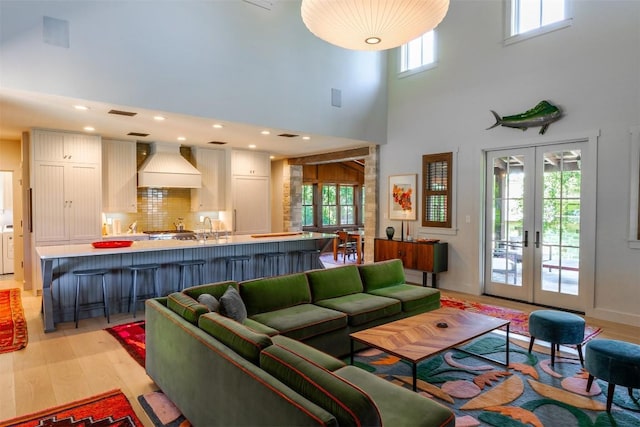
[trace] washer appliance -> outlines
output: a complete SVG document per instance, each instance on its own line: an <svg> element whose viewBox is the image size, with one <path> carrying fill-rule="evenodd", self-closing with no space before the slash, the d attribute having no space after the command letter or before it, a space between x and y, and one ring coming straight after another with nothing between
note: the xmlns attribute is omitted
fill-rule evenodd
<svg viewBox="0 0 640 427"><path fill-rule="evenodd" d="M2 243L1 247L2 253L0 265L0 274L9 274L14 273L14 234L12 225L5 225L2 230Z"/></svg>

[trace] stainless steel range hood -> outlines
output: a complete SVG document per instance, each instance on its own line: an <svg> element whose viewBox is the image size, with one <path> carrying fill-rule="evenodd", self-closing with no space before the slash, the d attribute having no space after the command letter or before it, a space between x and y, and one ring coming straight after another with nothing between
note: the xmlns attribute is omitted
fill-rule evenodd
<svg viewBox="0 0 640 427"><path fill-rule="evenodd" d="M138 187L192 188L201 188L201 173L180 154L180 147L177 145L156 143L152 143L150 153L138 171Z"/></svg>

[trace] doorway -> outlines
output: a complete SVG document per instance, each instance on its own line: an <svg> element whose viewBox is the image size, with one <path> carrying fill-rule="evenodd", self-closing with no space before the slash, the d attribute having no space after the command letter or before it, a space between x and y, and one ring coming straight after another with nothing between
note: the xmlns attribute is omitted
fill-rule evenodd
<svg viewBox="0 0 640 427"><path fill-rule="evenodd" d="M485 209L485 248L484 281L485 293L536 304L582 312L591 307L593 294L595 239L595 152L587 140L493 151L486 152Z"/></svg>

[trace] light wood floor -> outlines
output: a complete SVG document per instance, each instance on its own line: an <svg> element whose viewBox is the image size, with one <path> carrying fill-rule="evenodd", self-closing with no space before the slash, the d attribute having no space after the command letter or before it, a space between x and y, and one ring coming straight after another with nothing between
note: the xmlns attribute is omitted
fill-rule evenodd
<svg viewBox="0 0 640 427"><path fill-rule="evenodd" d="M23 292L22 299L28 324L29 342L26 348L15 352L0 354L0 421L84 398L113 389L120 389L128 398L141 421L147 426L153 426L138 403L137 396L158 389L145 372L111 335L102 330L107 327L132 321L131 315L118 314L111 317L111 324L107 324L104 317L82 320L78 329L71 323L58 324L55 332L44 334L40 312L40 297L33 296L31 292ZM599 337L623 340L640 344L640 328L586 318L588 324L603 327L603 332ZM444 295L517 309L528 312L538 308L534 306L485 296L479 297L447 291L442 291ZM20 288L21 284L12 280L0 280L0 289ZM144 318L139 311L137 319Z"/></svg>

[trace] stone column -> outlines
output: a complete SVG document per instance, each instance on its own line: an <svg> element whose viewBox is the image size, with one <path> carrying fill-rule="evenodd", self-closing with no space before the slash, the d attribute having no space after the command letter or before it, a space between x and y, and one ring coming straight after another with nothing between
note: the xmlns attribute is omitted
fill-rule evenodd
<svg viewBox="0 0 640 427"><path fill-rule="evenodd" d="M377 226L379 198L383 196L379 194L379 185L378 176L379 166L378 162L379 156L379 148L376 144L369 146L369 154L365 159L364 179L365 193L365 213L364 217L365 227L365 239L364 262L374 262L374 241L377 231Z"/></svg>
<svg viewBox="0 0 640 427"><path fill-rule="evenodd" d="M283 229L286 231L302 231L302 195L303 169L303 165L290 165L285 161L283 168Z"/></svg>

